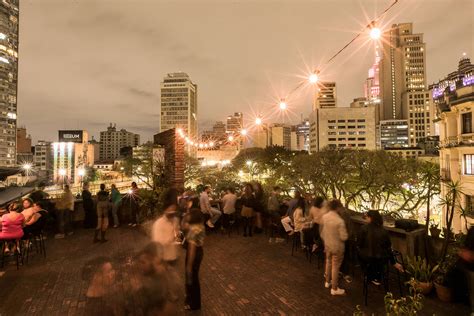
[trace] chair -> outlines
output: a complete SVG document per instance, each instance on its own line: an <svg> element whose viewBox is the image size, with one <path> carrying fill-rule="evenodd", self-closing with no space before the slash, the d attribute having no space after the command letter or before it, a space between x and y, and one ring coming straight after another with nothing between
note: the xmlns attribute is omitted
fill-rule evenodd
<svg viewBox="0 0 474 316"><path fill-rule="evenodd" d="M2 261L1 266L3 269L5 262L5 256L6 258L5 251L7 246L12 243L16 245L14 254L16 258L17 271L18 269L19 271L19 264L21 259L21 263L23 266L23 254L22 243L20 238L17 239L4 239L0 240L2 243L1 252L2 250Z"/></svg>
<svg viewBox="0 0 474 316"><path fill-rule="evenodd" d="M291 254L293 257L295 251L296 253L298 248L300 245L301 247L300 232L294 232L292 236L292 249Z"/></svg>
<svg viewBox="0 0 474 316"><path fill-rule="evenodd" d="M374 261L366 264L363 270L363 291L365 306L367 306L369 284L373 281L369 277L368 271L375 269L377 265L382 265L382 272L381 276L382 280L380 280L384 287L386 293L389 291L390 275L390 265L388 259L381 259L378 261ZM403 257L401 253L397 251L393 250L392 251L393 256L398 263L403 264ZM402 282L401 283L400 271L396 270L398 281L400 293L401 297L403 295Z"/></svg>
<svg viewBox="0 0 474 316"><path fill-rule="evenodd" d="M31 248L29 245L31 242L35 249L36 254L37 253L42 254L45 259L46 257L46 252L44 235L43 234L41 230L40 232L32 234L31 233L28 237L24 239L26 241L27 245L25 250L26 262L28 264Z"/></svg>

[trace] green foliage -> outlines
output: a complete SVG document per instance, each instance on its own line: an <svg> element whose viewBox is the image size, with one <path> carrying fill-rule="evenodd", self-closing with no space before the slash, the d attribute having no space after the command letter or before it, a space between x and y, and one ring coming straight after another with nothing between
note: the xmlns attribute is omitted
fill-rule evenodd
<svg viewBox="0 0 474 316"><path fill-rule="evenodd" d="M414 280L421 282L431 282L433 278L433 274L439 269L439 264L432 267L426 259L418 256L412 258L408 257L407 260L406 271L411 275Z"/></svg>
<svg viewBox="0 0 474 316"><path fill-rule="evenodd" d="M422 295L416 291L416 282L413 278L412 280L408 282L410 286L410 295L396 299L390 292L385 295L384 299L386 315L391 316L407 316L416 315L422 310L423 306L423 295Z"/></svg>

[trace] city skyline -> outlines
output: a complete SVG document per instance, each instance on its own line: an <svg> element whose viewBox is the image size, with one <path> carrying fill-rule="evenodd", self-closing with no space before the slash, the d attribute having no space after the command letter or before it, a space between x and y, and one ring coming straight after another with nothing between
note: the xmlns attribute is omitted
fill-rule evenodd
<svg viewBox="0 0 474 316"><path fill-rule="evenodd" d="M84 129L94 136L111 121L124 128L142 135L145 142L159 129L159 83L167 72L186 71L199 87L199 113L200 131L209 128L214 121L224 120L230 112L242 111L247 119L261 108L271 108L278 96L295 86L308 71L333 53L368 21L379 13L389 1L361 1L358 5L348 1L342 10L337 10L343 1L333 4L329 2L307 3L295 1L274 3L260 2L220 5L208 3L193 4L182 2L177 4L140 2L141 6L133 6L127 1L119 1L112 7L108 1L58 3L54 1L42 1L40 5L31 1L21 3L20 26L19 125L26 126L35 143L39 139L54 141L57 129ZM463 51L472 56L472 19L469 14L470 1L447 1L432 3L428 1L417 1L417 7L411 2L400 1L396 8L384 18L385 27L394 23L413 22L417 32L424 33L427 50L427 84L436 81L455 66ZM348 107L353 98L363 95L362 85L368 69L373 63L373 47L369 44L361 48L362 40L330 65L324 74L324 80L336 82L338 87L338 105ZM311 93L307 92L290 107L293 121L299 120L301 112L308 116L311 109ZM182 25L173 25L172 18L178 10L182 13ZM443 24L432 23L437 18L443 18ZM37 36L37 29L42 29L42 36ZM51 50L51 40L56 43Z"/></svg>

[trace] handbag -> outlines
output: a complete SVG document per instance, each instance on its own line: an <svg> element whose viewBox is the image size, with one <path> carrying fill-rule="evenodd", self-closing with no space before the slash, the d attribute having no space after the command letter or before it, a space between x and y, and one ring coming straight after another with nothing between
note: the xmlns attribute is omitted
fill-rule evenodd
<svg viewBox="0 0 474 316"><path fill-rule="evenodd" d="M252 217L254 216L254 212L253 208L245 206L242 206L241 216L246 217Z"/></svg>

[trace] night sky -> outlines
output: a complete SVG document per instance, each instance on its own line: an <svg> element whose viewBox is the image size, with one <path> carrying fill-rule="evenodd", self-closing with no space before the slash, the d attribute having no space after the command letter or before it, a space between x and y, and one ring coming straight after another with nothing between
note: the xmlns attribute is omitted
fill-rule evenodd
<svg viewBox="0 0 474 316"><path fill-rule="evenodd" d="M296 85L307 73L338 50L391 2L391 0L369 0L270 1L262 0L240 1L82 0L22 0L20 6L20 63L18 109L19 125L26 126L34 141L41 139L56 141L58 129L85 129L98 138L98 132L113 122L119 127L141 134L143 141L151 138L159 127L159 84L166 72L186 71L198 86L198 115L201 131L216 120L222 120L233 111L242 111L249 119L250 113L263 111ZM438 80L457 67L457 62L464 51L471 57L474 52L474 0L400 0L384 19L384 25L406 22L414 22L414 32L424 33L424 39L427 44L427 67L428 83ZM338 106L348 106L353 98L361 96L363 84L373 60L373 45L363 38L332 63L322 75L324 79L336 81L338 86ZM311 108L311 98L309 89L290 102L292 113L287 120L297 120L301 113L308 114Z"/></svg>

